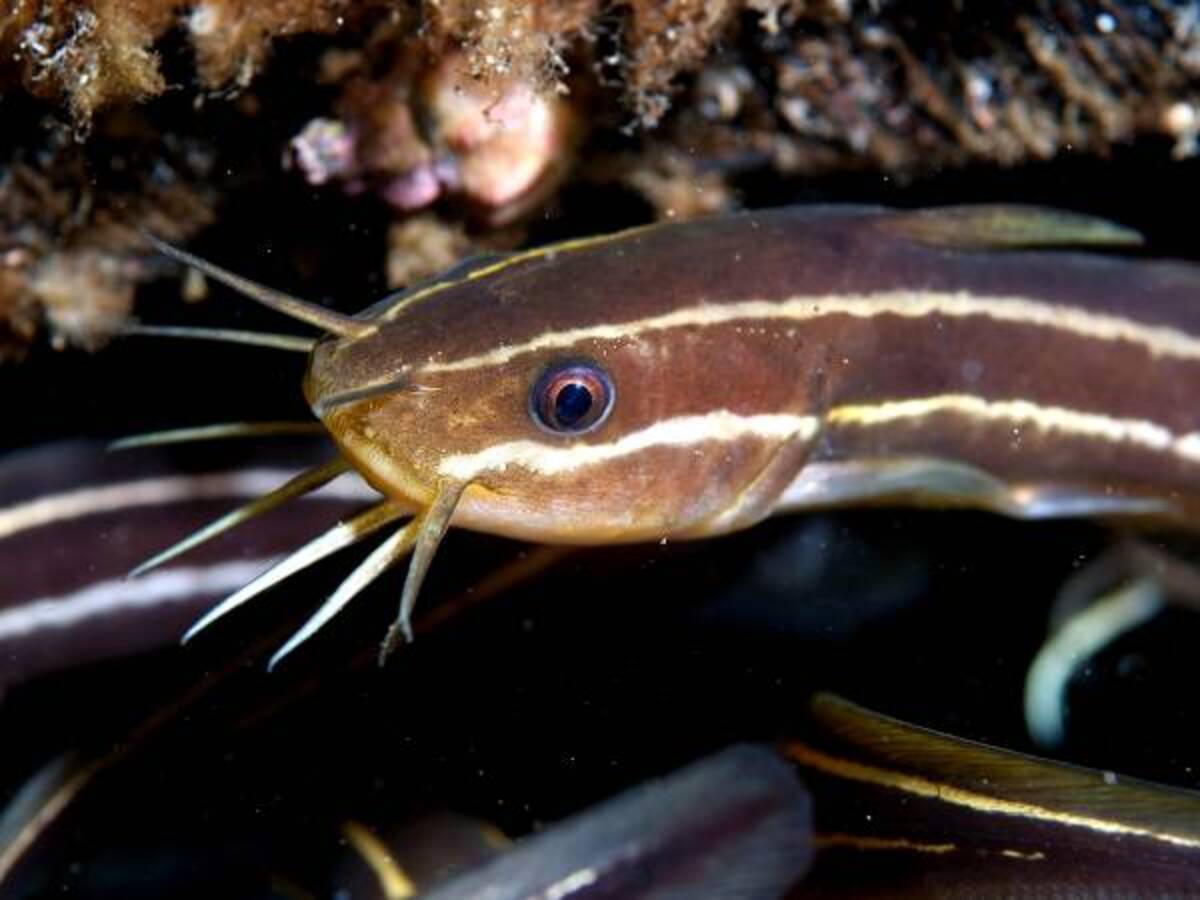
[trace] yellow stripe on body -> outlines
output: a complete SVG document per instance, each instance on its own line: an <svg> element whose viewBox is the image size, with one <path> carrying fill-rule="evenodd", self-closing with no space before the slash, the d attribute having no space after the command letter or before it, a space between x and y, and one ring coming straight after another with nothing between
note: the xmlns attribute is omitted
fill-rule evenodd
<svg viewBox="0 0 1200 900"><path fill-rule="evenodd" d="M1126 341L1141 347L1154 356L1200 360L1200 338L1170 326L1148 324L1112 314L1091 312L1075 307L1016 296L978 296L968 292L890 291L857 295L799 296L775 301L762 299L731 303L707 302L638 320L599 324L543 333L531 339L449 362L431 359L417 370L422 374L461 371L502 364L522 355L538 351L570 348L583 341L631 339L649 332L692 326L703 326L753 320L804 322L835 315L866 319L890 314L912 320L936 315L951 318L985 317L999 322L1029 325L1106 342Z"/></svg>
<svg viewBox="0 0 1200 900"><path fill-rule="evenodd" d="M1172 456L1189 463L1200 463L1200 432L1179 435L1149 420L1115 418L1101 414L1039 404L1023 399L991 400L967 394L949 394L887 401L874 404L848 404L835 407L823 416L788 414L738 415L727 410L669 418L606 443L578 443L566 446L527 440L495 444L479 452L448 455L439 466L441 476L467 482L488 471L501 471L513 465L543 475L561 474L629 456L648 448L666 446L686 447L708 443L731 443L743 438L811 440L822 426L880 427L899 422L915 423L934 415L950 413L990 425L1002 423L1117 445L1129 445Z"/></svg>
<svg viewBox="0 0 1200 900"><path fill-rule="evenodd" d="M638 233L654 229L669 223L652 223L609 234L589 236L531 249L510 255L493 263L470 271L458 279L435 283L401 298L378 317L383 321L392 320L401 312L421 300L445 291L498 273L517 264L541 258L552 258L561 253L567 253L600 245L627 238Z"/></svg>
<svg viewBox="0 0 1200 900"><path fill-rule="evenodd" d="M342 825L342 832L346 839L360 855L376 877L378 885L387 900L402 900L418 895L416 886L403 869L395 860L386 844L367 828L356 821L348 821Z"/></svg>
<svg viewBox="0 0 1200 900"><path fill-rule="evenodd" d="M813 844L821 851L835 848L850 848L858 850L879 851L909 851L928 854L941 855L956 852L959 848L954 843L922 843L903 838L889 838L841 833L817 833Z"/></svg>
<svg viewBox="0 0 1200 900"><path fill-rule="evenodd" d="M796 741L783 746L783 752L788 758L802 766L813 768L840 778L877 785L907 794L989 814L1010 816L1106 834L1142 838L1190 849L1200 849L1200 840L1183 835L1130 824L1112 819L1055 809L1031 802L1004 799L920 776L883 768L831 755Z"/></svg>

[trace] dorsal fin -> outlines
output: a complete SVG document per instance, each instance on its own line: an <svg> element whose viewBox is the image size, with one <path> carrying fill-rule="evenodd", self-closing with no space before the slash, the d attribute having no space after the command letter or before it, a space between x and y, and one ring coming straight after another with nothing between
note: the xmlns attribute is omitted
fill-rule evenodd
<svg viewBox="0 0 1200 900"><path fill-rule="evenodd" d="M892 234L930 245L969 250L1012 249L1048 247L1127 248L1142 246L1143 238L1139 232L1101 218L1073 212L1020 204L983 204L944 207L910 211L897 211L881 216L878 226Z"/></svg>
<svg viewBox="0 0 1200 900"><path fill-rule="evenodd" d="M207 276L272 309L341 337L361 337L374 332L374 326L357 318L347 316L256 283L221 268L203 259L167 243L146 231L142 235L159 251L180 263L193 267Z"/></svg>

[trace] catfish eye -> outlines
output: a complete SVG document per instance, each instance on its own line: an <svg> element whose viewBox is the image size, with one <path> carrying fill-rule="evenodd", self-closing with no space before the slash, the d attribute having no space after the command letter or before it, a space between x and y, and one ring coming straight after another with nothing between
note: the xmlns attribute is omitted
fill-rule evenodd
<svg viewBox="0 0 1200 900"><path fill-rule="evenodd" d="M584 362L573 362L550 367L535 383L531 396L531 410L538 423L551 431L561 433L581 433L596 427L604 419L611 408L614 397L613 385L608 375L596 365Z"/></svg>

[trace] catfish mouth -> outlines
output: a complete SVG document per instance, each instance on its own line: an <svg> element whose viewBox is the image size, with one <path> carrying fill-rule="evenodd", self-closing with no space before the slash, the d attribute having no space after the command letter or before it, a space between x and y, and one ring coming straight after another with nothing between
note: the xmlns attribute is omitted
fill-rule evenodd
<svg viewBox="0 0 1200 900"><path fill-rule="evenodd" d="M395 529L350 573L316 611L269 659L269 670L314 635L384 572L411 556L397 615L378 652L381 665L401 642L413 640L411 620L420 588L469 482L423 478L417 470L359 432L352 411L345 409L323 420L340 453L327 463L302 474L275 491L249 504L215 523L221 530L318 487L347 471L354 471L383 496L379 502L347 520L337 522L210 610L185 634L185 640L274 585L343 548L363 540L388 525ZM153 563L187 549L216 532L211 525L161 554Z"/></svg>
<svg viewBox="0 0 1200 900"><path fill-rule="evenodd" d="M346 387L329 378L327 361L319 358L320 346L312 358L304 383L304 392L310 407L338 448L363 480L382 495L413 510L419 509L431 503L436 490L436 480L394 452L369 423L370 401L399 394L416 394L431 390L415 384L405 374L394 372L372 381ZM335 350L339 344L331 342L328 346Z"/></svg>
<svg viewBox="0 0 1200 900"><path fill-rule="evenodd" d="M360 477L381 494L393 501L414 510L420 509L432 503L437 491L437 479L426 473L401 456L395 455L360 423L357 416L344 409L334 412L322 420L341 453L350 463Z"/></svg>
<svg viewBox="0 0 1200 900"><path fill-rule="evenodd" d="M347 577L295 634L270 658L269 670L316 633L380 575L411 555L397 615L382 644L379 656L381 664L401 641L412 641L411 618L421 585L469 481L427 478L405 460L393 458L383 446L361 434L352 409L342 408L322 420L340 452L324 464L298 474L275 489L216 520L139 566L134 575L149 570L238 525L317 489L353 469L383 496L381 500L349 519L334 524L218 604L193 625L184 636L184 641L271 587L345 547L358 543L386 526L400 523Z"/></svg>
<svg viewBox="0 0 1200 900"><path fill-rule="evenodd" d="M393 390L381 384L358 390L359 395L343 403L341 413L335 411L323 420L342 453L361 477L385 497L381 507L413 514L412 518L381 543L342 583L335 592L301 629L272 657L272 665L315 633L356 595L385 571L411 554L411 560L402 591L398 614L383 640L379 653L381 665L401 641L413 640L411 619L421 585L469 482L425 477L409 462L390 453L387 448L352 426L356 416L347 408L352 402Z"/></svg>
<svg viewBox="0 0 1200 900"><path fill-rule="evenodd" d="M316 416L324 420L328 414L337 409L360 401L384 395L401 392L418 392L430 389L417 386L404 376L400 375L380 382L316 397L310 402L310 407Z"/></svg>

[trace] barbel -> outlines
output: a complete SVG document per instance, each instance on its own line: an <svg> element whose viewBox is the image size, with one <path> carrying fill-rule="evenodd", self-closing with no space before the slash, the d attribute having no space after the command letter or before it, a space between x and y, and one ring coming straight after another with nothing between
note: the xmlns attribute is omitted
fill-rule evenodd
<svg viewBox="0 0 1200 900"><path fill-rule="evenodd" d="M396 623L382 646L381 659L406 635L413 604L438 544L450 525L543 543L583 545L709 537L741 529L781 512L856 504L896 503L979 508L1017 517L1120 516L1187 524L1200 506L1200 267L1095 251L1139 247L1139 234L1092 217L1022 206L957 207L913 212L850 205L760 211L578 240L478 262L348 317L256 285L161 242L160 250L288 315L326 329L308 356L304 395L347 463L384 497L376 507L315 540L203 618L207 626L278 580L393 521L414 516L368 558L299 634L306 639L385 569L412 553Z"/></svg>

